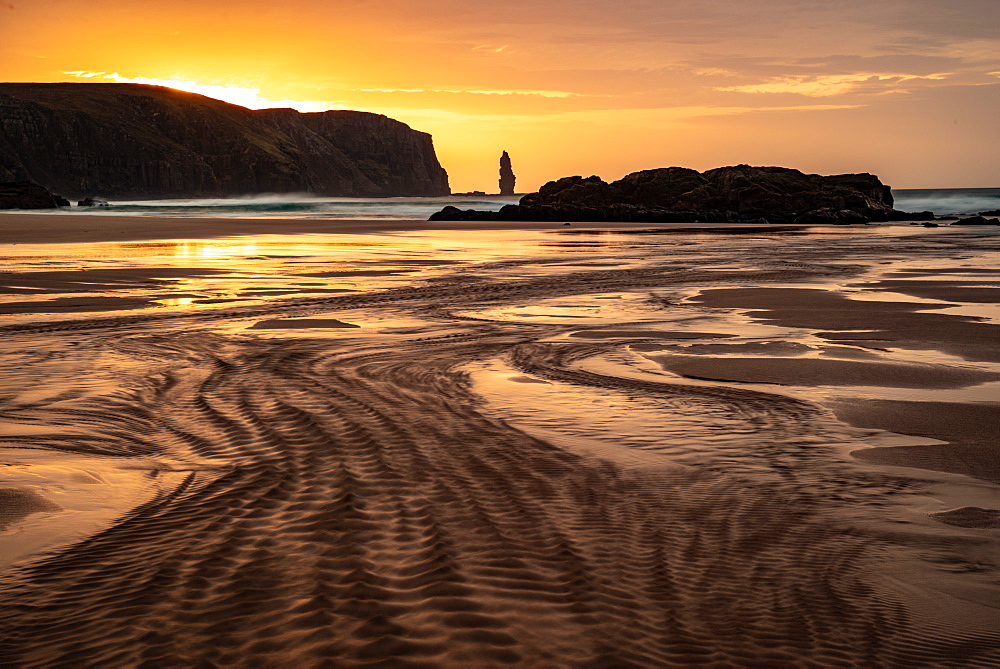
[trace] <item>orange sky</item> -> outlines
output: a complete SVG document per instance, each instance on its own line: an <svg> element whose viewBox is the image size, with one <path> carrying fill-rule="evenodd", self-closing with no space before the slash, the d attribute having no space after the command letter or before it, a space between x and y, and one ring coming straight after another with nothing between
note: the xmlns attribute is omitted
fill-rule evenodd
<svg viewBox="0 0 1000 669"><path fill-rule="evenodd" d="M701 170L736 163L783 165L817 173L872 172L894 187L1000 187L1000 0L622 0L281 0L201 1L181 0L0 0L0 81L58 81L159 79L247 89L256 106L293 106L305 110L348 108L383 113L431 133L454 190L497 190L497 159L504 148L511 153L520 191L534 190L547 180L574 174L597 174L609 180L640 169L679 165Z"/></svg>

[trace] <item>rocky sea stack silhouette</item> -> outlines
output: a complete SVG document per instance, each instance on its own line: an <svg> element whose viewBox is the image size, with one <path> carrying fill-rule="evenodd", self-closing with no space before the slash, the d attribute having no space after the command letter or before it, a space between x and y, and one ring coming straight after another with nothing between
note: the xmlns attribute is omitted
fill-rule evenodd
<svg viewBox="0 0 1000 669"><path fill-rule="evenodd" d="M72 198L119 198L220 197L264 193L308 193L321 196L437 196L450 194L447 174L438 162L430 135L382 115L355 111L299 112L292 109L251 110L200 95L157 86L109 83L68 83L48 84L0 83L0 182L30 181Z"/></svg>
<svg viewBox="0 0 1000 669"><path fill-rule="evenodd" d="M508 152L503 150L500 160L500 170L499 187L501 195L515 195L515 185L516 177L512 169L511 160Z"/></svg>

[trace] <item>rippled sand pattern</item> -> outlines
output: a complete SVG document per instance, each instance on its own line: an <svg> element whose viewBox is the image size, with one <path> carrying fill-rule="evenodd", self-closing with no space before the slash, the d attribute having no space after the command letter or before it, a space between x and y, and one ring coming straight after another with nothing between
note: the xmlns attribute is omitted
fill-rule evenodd
<svg viewBox="0 0 1000 669"><path fill-rule="evenodd" d="M874 257L946 259L970 245L968 236L781 240L762 235L738 240L701 236L688 246L589 252L598 257L641 259L628 267L561 268L533 275L546 254L446 271L398 288L197 311L171 310L6 325L3 461L27 450L133 468L161 484L148 500L92 533L21 560L0 579L0 664L12 666L254 666L331 667L996 666L1000 661L997 566L977 558L997 548L997 532L941 522L903 508L934 472L866 467L845 455L843 444L873 432L846 427L816 398L738 384L695 382L644 369L611 373L630 345L675 327L706 335L700 345L732 340L711 337L733 315L684 304L682 297L704 288L858 280ZM597 404L579 404L580 432L544 425L546 406L519 406L519 387L579 394L587 402L618 402L640 427L618 440L584 425ZM510 383L503 404L478 391L473 377L490 364L504 364L536 384ZM255 321L309 317L362 325L350 328L249 331ZM579 318L505 316L503 310L563 296ZM365 330L364 314L407 316L423 326ZM636 290L642 299L631 312L583 297ZM709 271L705 265L729 263L740 244L757 249L753 268ZM682 434L700 421L731 437L712 448ZM895 570L904 563L923 576L938 569L956 582L928 595L926 581ZM587 328L622 333L583 339L566 336ZM981 250L1000 250L1000 239L971 237ZM621 458L625 451L642 453L634 463ZM641 446L627 440L657 434Z"/></svg>

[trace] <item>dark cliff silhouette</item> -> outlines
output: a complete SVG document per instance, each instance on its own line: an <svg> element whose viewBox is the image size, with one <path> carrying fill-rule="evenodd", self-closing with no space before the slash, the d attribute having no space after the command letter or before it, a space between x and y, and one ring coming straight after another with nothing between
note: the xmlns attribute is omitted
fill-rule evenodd
<svg viewBox="0 0 1000 669"><path fill-rule="evenodd" d="M228 196L268 192L305 192L323 196L434 196L450 194L448 179L435 154L431 136L382 115L352 111L301 113L291 109L251 110L200 95L162 87L135 84L75 83L48 84L0 83L0 181L32 181L71 197L135 198Z"/></svg>
<svg viewBox="0 0 1000 669"><path fill-rule="evenodd" d="M501 195L514 195L515 191L515 184L516 178L511 165L511 161L508 153L504 150L500 159L500 171L499 186Z"/></svg>

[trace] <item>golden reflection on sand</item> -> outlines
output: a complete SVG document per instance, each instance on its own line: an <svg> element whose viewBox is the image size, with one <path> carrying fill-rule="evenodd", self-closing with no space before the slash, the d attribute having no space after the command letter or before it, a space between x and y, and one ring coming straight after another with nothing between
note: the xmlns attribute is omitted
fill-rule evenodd
<svg viewBox="0 0 1000 669"><path fill-rule="evenodd" d="M173 257L184 260L195 258L200 259L214 259L253 255L257 254L257 245L253 243L229 244L212 243L203 241L185 241L177 244L173 249Z"/></svg>
<svg viewBox="0 0 1000 669"><path fill-rule="evenodd" d="M188 297L182 298L167 298L156 300L156 302L165 306L175 307L178 306L190 306L195 303L196 298Z"/></svg>

